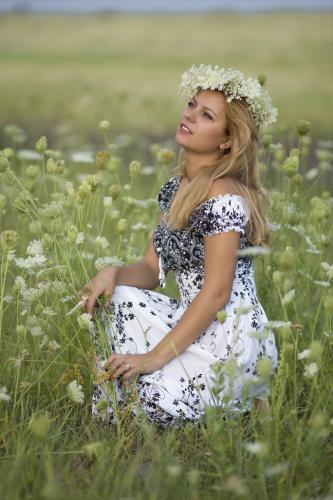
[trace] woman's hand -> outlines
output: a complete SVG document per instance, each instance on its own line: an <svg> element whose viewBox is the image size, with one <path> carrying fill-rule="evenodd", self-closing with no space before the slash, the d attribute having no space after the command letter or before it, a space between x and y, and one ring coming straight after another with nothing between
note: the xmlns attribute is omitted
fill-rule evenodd
<svg viewBox="0 0 333 500"><path fill-rule="evenodd" d="M110 380L119 377L121 374L123 379L127 379L138 374L148 374L162 368L163 364L156 356L153 352L147 352L149 353L130 355L126 355L114 353L110 356L104 364L104 368L108 373L108 377Z"/></svg>
<svg viewBox="0 0 333 500"><path fill-rule="evenodd" d="M80 290L78 291L77 295L81 302L83 310L93 315L95 305L98 297L102 295L107 298L107 300L104 305L104 307L109 307L111 300L112 295L116 284L116 268L112 267L108 267L98 272L96 276Z"/></svg>

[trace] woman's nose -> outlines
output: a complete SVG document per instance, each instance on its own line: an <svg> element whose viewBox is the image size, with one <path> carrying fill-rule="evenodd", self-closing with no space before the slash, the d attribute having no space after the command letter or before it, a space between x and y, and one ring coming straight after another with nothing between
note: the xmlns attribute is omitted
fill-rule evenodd
<svg viewBox="0 0 333 500"><path fill-rule="evenodd" d="M186 110L183 114L184 118L189 121L194 121L195 117L193 112L190 110Z"/></svg>

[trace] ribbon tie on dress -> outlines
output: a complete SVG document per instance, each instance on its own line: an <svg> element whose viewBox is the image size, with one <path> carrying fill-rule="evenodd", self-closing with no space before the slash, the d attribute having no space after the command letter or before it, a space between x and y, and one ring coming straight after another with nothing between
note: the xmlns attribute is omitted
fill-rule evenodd
<svg viewBox="0 0 333 500"><path fill-rule="evenodd" d="M166 285L165 274L163 267L162 257L161 252L162 248L158 246L157 250L159 254L159 285L161 288L165 288Z"/></svg>

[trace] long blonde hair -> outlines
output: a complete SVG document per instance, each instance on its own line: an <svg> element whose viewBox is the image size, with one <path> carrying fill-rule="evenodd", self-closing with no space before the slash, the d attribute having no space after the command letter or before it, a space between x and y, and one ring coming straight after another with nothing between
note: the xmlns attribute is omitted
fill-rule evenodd
<svg viewBox="0 0 333 500"><path fill-rule="evenodd" d="M270 233L264 213L264 204L265 200L270 203L267 190L263 187L259 178L258 144L259 140L259 132L253 116L244 100L234 100L226 105L226 127L231 139L231 146L218 161L202 166L196 176L183 187L173 200L167 218L167 224L174 229L184 229L188 223L192 210L208 199L210 188L214 180L225 177L233 178L238 181L240 194L247 199L250 210L250 219L245 228L248 241L255 246L266 246L270 240ZM181 146L175 174L186 176L185 159L185 151Z"/></svg>

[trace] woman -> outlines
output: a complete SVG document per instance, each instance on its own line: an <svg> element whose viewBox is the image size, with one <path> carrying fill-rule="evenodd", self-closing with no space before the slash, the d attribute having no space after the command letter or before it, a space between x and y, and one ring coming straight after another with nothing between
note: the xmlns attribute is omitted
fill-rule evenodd
<svg viewBox="0 0 333 500"><path fill-rule="evenodd" d="M94 384L92 414L111 423L116 421L116 405L125 404L128 386L135 392L132 414L137 415L142 410L147 417L165 427L187 421L198 421L204 415L206 406L220 406L233 411L249 411L252 398L265 399L269 393L268 380L258 375L258 360L264 359L272 374L277 365L277 352L273 331L264 326L268 319L257 297L251 256L237 255L238 251L250 246L264 246L270 241L262 204L263 189L260 183L257 157L259 128L275 121L277 110L271 106L269 96L257 80L247 79L237 70L202 65L193 66L181 76L180 94L189 100L181 116L175 138L181 149L178 173L162 186L158 195L160 210L158 223L141 261L127 266L114 266L100 271L79 294L86 311L93 314L98 295L108 295L111 315L101 315L113 352L104 365L110 380ZM165 272L173 270L181 299L177 300L152 290L158 286L165 287Z"/></svg>

